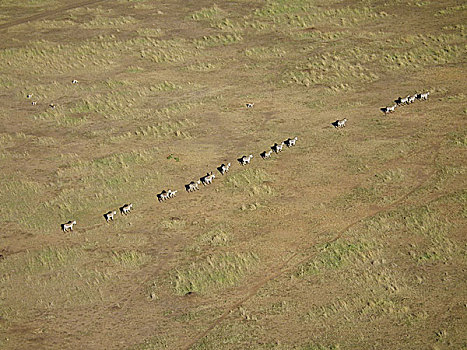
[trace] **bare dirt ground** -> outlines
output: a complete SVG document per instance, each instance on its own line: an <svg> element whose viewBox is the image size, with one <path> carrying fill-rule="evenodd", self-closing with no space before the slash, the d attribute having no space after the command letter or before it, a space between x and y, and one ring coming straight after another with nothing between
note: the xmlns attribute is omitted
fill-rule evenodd
<svg viewBox="0 0 467 350"><path fill-rule="evenodd" d="M0 4L0 194L3 204L0 214L0 347L7 349L382 349L467 349L466 324L466 153L465 4L459 1L244 1L224 2L86 1L31 0L20 4L9 0ZM429 91L430 97L404 106L385 116L380 110L397 98ZM297 135L298 144L264 161L259 154L275 143ZM217 175L212 184L188 194L183 186L211 171ZM133 202L132 212L107 223L102 214ZM177 196L160 204L155 194L167 189L178 190ZM61 232L60 223L77 220L72 232ZM242 167L235 159L253 153L251 164ZM223 176L215 168L231 161L231 170ZM346 128L333 128L331 121L348 118Z"/></svg>

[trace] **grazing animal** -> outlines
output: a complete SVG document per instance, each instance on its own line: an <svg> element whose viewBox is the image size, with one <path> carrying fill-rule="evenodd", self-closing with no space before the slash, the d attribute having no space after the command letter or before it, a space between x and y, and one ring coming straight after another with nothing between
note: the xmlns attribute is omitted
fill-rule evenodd
<svg viewBox="0 0 467 350"><path fill-rule="evenodd" d="M249 156L243 156L240 158L238 160L242 166L243 166L250 163L250 162L253 157L254 156L250 154Z"/></svg>
<svg viewBox="0 0 467 350"><path fill-rule="evenodd" d="M417 95L420 100L427 100L429 96L430 92L425 92L427 93L422 93Z"/></svg>
<svg viewBox="0 0 467 350"><path fill-rule="evenodd" d="M264 159L266 159L270 158L273 151L272 149L268 151L266 151L268 152L264 151L259 155Z"/></svg>
<svg viewBox="0 0 467 350"><path fill-rule="evenodd" d="M34 106L37 105L37 101L32 101L32 105Z"/></svg>
<svg viewBox="0 0 467 350"><path fill-rule="evenodd" d="M104 214L104 216L107 222L109 222L111 219L113 222L114 216L116 213L116 211L109 211L108 213Z"/></svg>
<svg viewBox="0 0 467 350"><path fill-rule="evenodd" d="M280 152L282 152L283 148L284 144L285 145L283 141L281 144L279 144L275 143L271 148L276 154Z"/></svg>
<svg viewBox="0 0 467 350"><path fill-rule="evenodd" d="M171 198L175 197L177 192L178 192L177 190L173 191L169 189L167 192L167 198Z"/></svg>
<svg viewBox="0 0 467 350"><path fill-rule="evenodd" d="M410 96L411 95L407 95L407 96L403 98L401 97L400 97L396 100L393 101L398 105L403 105L408 104L408 103Z"/></svg>
<svg viewBox="0 0 467 350"><path fill-rule="evenodd" d="M120 209L122 216L123 214L127 215L131 210L133 205L132 204L131 202L130 204L126 204L121 207Z"/></svg>
<svg viewBox="0 0 467 350"><path fill-rule="evenodd" d="M193 192L200 189L199 188L198 185L202 183L201 182L199 179L197 182L193 181L186 185L185 186L187 192Z"/></svg>
<svg viewBox="0 0 467 350"><path fill-rule="evenodd" d="M224 163L217 168L219 172L220 172L222 176L223 175L227 172L228 172L231 165L231 163L228 163L226 166Z"/></svg>
<svg viewBox="0 0 467 350"><path fill-rule="evenodd" d="M288 139L284 141L284 144L288 147L290 147L295 146L296 142L298 139L298 137L296 137L292 139L290 138L288 138Z"/></svg>
<svg viewBox="0 0 467 350"><path fill-rule="evenodd" d="M396 107L397 107L397 104L394 105L389 107L385 107L381 108L381 111L385 113L386 114L391 113L389 112L394 112Z"/></svg>
<svg viewBox="0 0 467 350"><path fill-rule="evenodd" d="M408 104L410 104L414 102L415 102L416 98L416 95L412 95L414 96L410 96L408 100Z"/></svg>
<svg viewBox="0 0 467 350"><path fill-rule="evenodd" d="M72 79L72 84L77 84L78 82L75 78L73 81Z"/></svg>
<svg viewBox="0 0 467 350"><path fill-rule="evenodd" d="M249 108L253 108L254 107L254 103L246 103L246 107Z"/></svg>
<svg viewBox="0 0 467 350"><path fill-rule="evenodd" d="M208 173L204 176L200 178L200 180L204 186L211 184L215 176L212 171L209 173Z"/></svg>
<svg viewBox="0 0 467 350"><path fill-rule="evenodd" d="M49 106L50 107L53 109L55 108L55 106L52 102Z"/></svg>
<svg viewBox="0 0 467 350"><path fill-rule="evenodd" d="M335 121L337 122L337 127L341 128L344 127L345 127L347 120L345 117L344 119Z"/></svg>
<svg viewBox="0 0 467 350"><path fill-rule="evenodd" d="M28 99L32 97L34 95L32 94L28 94L27 97Z"/></svg>
<svg viewBox="0 0 467 350"><path fill-rule="evenodd" d="M157 194L157 199L158 197L159 202L161 202L167 199L168 199L168 195L167 191L163 190L161 193Z"/></svg>
<svg viewBox="0 0 467 350"><path fill-rule="evenodd" d="M62 224L62 228L64 232L67 232L68 230L73 231L73 225L77 224L76 223L76 221L69 221L69 222Z"/></svg>

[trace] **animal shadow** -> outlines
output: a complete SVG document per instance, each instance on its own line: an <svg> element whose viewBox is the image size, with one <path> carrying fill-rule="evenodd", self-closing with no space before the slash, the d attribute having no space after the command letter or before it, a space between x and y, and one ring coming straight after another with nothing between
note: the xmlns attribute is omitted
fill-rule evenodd
<svg viewBox="0 0 467 350"><path fill-rule="evenodd" d="M339 120L335 120L337 121L331 123L332 126L336 128L340 125L338 125Z"/></svg>

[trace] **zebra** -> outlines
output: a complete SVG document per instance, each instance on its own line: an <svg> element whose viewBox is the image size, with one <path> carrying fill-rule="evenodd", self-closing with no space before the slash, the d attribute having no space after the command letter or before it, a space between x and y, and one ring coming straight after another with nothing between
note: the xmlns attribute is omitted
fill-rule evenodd
<svg viewBox="0 0 467 350"><path fill-rule="evenodd" d="M231 165L230 161L226 166L224 163L217 168L217 170L222 174L220 175L224 175L227 171L228 172Z"/></svg>
<svg viewBox="0 0 467 350"><path fill-rule="evenodd" d="M337 127L341 127L339 128L345 127L347 120L345 117L343 120L339 120L335 121L337 122Z"/></svg>
<svg viewBox="0 0 467 350"><path fill-rule="evenodd" d="M250 162L253 157L253 155L251 154L248 156L243 156L240 158L238 160L242 166L243 166L250 163Z"/></svg>
<svg viewBox="0 0 467 350"><path fill-rule="evenodd" d="M381 108L381 111L386 114L391 113L389 112L394 112L396 107L397 107L397 104L393 104L395 105L389 107L385 107Z"/></svg>
<svg viewBox="0 0 467 350"><path fill-rule="evenodd" d="M427 93L421 93L417 95L417 98L421 100L427 100L429 96L430 92L425 92Z"/></svg>
<svg viewBox="0 0 467 350"><path fill-rule="evenodd" d="M104 216L107 222L109 222L111 219L113 222L114 216L116 213L116 211L109 211L109 212L104 214Z"/></svg>
<svg viewBox="0 0 467 350"><path fill-rule="evenodd" d="M127 215L131 210L133 205L131 202L130 204L126 204L121 207L120 210L121 214L123 215L123 214Z"/></svg>
<svg viewBox="0 0 467 350"><path fill-rule="evenodd" d="M215 176L212 172L208 173L207 172L206 176L201 177L200 180L204 186L211 184Z"/></svg>
<svg viewBox="0 0 467 350"><path fill-rule="evenodd" d="M167 199L168 199L168 192L164 190L161 193L157 194L157 199L158 197L159 202L161 202Z"/></svg>
<svg viewBox="0 0 467 350"><path fill-rule="evenodd" d="M403 98L401 97L400 97L397 99L393 101L398 105L403 105L408 104L409 99L410 97L410 95L407 95L407 96Z"/></svg>
<svg viewBox="0 0 467 350"><path fill-rule="evenodd" d="M26 98L27 97L29 99L34 95L32 94L27 94Z"/></svg>
<svg viewBox="0 0 467 350"><path fill-rule="evenodd" d="M173 191L169 189L167 192L167 198L173 198L175 197L177 192L178 192L177 190Z"/></svg>
<svg viewBox="0 0 467 350"><path fill-rule="evenodd" d="M276 153L276 154L282 151L284 145L285 145L283 141L280 145L276 143L270 148Z"/></svg>
<svg viewBox="0 0 467 350"><path fill-rule="evenodd" d="M74 79L72 80L72 84L77 84L78 82L78 80Z"/></svg>
<svg viewBox="0 0 467 350"><path fill-rule="evenodd" d="M193 181L186 185L185 186L187 192L193 192L200 189L199 188L198 185L202 183L201 182L199 179L197 182Z"/></svg>
<svg viewBox="0 0 467 350"><path fill-rule="evenodd" d="M50 106L48 107L51 107L53 110L56 106L52 103L48 105Z"/></svg>
<svg viewBox="0 0 467 350"><path fill-rule="evenodd" d="M32 105L34 106L37 105L37 101L32 101Z"/></svg>
<svg viewBox="0 0 467 350"><path fill-rule="evenodd" d="M273 151L272 149L268 151L266 151L268 152L264 151L259 155L264 159L266 159L270 158Z"/></svg>
<svg viewBox="0 0 467 350"><path fill-rule="evenodd" d="M246 107L249 108L253 108L254 107L254 103L246 103Z"/></svg>
<svg viewBox="0 0 467 350"><path fill-rule="evenodd" d="M296 142L298 139L298 137L296 137L292 139L290 138L288 138L288 139L284 141L284 144L288 147L290 147L295 146Z"/></svg>
<svg viewBox="0 0 467 350"><path fill-rule="evenodd" d="M69 222L62 224L62 228L64 232L67 232L68 230L73 231L73 225L77 224L76 223L76 221L69 221Z"/></svg>

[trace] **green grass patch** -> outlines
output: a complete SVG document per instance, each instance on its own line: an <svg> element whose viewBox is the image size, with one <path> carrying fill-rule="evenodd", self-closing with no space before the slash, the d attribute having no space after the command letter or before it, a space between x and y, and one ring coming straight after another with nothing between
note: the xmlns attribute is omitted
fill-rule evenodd
<svg viewBox="0 0 467 350"><path fill-rule="evenodd" d="M318 248L318 255L309 262L300 266L295 274L298 277L302 278L306 276L318 274L330 269L335 269L339 268L348 262L350 258L369 249L368 244L359 242L355 243L350 243L340 239L332 243L328 243Z"/></svg>
<svg viewBox="0 0 467 350"><path fill-rule="evenodd" d="M122 252L114 251L112 253L112 258L113 262L124 268L134 268L138 267L143 264L149 260L149 256L141 252L132 250L128 251L120 251Z"/></svg>
<svg viewBox="0 0 467 350"><path fill-rule="evenodd" d="M269 185L270 180L270 176L263 170L259 168L257 169L251 169L247 168L231 175L225 183L228 190L234 192L247 193L251 196L262 194L272 195L274 191Z"/></svg>
<svg viewBox="0 0 467 350"><path fill-rule="evenodd" d="M214 290L234 285L252 269L259 261L259 257L253 253L224 253L217 255L208 257L204 260L194 263L187 267L176 271L172 277L172 282L175 294L180 295L184 295L190 292L196 292L202 294L206 294Z"/></svg>

